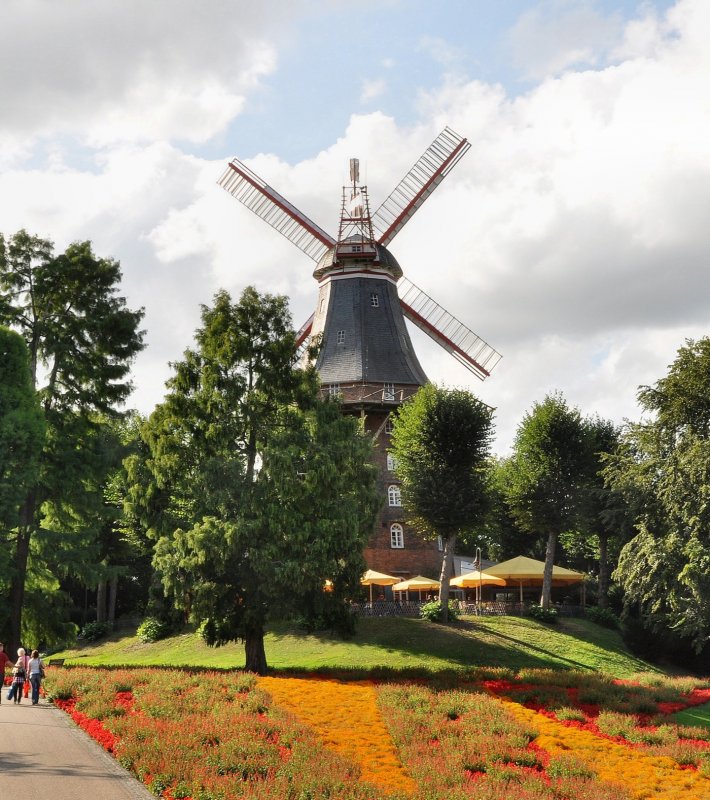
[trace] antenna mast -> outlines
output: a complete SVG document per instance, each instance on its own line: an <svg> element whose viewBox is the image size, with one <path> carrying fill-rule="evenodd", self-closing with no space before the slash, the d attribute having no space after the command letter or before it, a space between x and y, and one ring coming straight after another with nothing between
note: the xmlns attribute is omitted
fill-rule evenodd
<svg viewBox="0 0 710 800"><path fill-rule="evenodd" d="M336 249L336 261L342 258L375 260L377 254L370 212L367 187L360 184L359 160L353 157L349 162L350 185L343 187L341 214Z"/></svg>

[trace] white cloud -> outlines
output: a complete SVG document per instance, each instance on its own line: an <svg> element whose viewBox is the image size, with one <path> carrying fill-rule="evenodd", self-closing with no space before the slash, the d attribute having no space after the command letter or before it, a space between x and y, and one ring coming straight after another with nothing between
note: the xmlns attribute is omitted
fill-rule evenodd
<svg viewBox="0 0 710 800"><path fill-rule="evenodd" d="M386 83L383 79L363 80L360 98L360 102L364 104L369 102L384 94L386 90Z"/></svg>
<svg viewBox="0 0 710 800"><path fill-rule="evenodd" d="M284 25L299 6L298 2L284 6L271 0L256 4L241 0L206 0L198 5L187 0L144 3L139 0L106 1L78 0L68 4L44 0L7 0L3 6L3 45L0 49L0 96L2 100L4 138L19 140L28 137L71 135L86 137L91 144L161 138L202 142L221 131L243 106L245 94L275 67L275 48L266 37L268 28Z"/></svg>
<svg viewBox="0 0 710 800"><path fill-rule="evenodd" d="M601 63L608 52L617 45L622 35L622 18L618 12L605 16L595 9L595 4L589 0L546 0L536 7L522 14L510 32L508 44L524 76L531 80L540 80L552 75L557 75L569 67L595 66Z"/></svg>
<svg viewBox="0 0 710 800"><path fill-rule="evenodd" d="M584 411L617 419L636 416L636 387L661 377L686 337L698 337L710 331L707 214L710 203L710 50L710 6L702 0L682 0L663 20L648 14L614 35L600 36L589 60L604 63L612 41L617 42L613 65L564 73L511 100L500 86L450 77L437 89L419 97L420 124L404 128L382 113L354 115L340 138L313 158L292 165L272 153L252 159L248 166L328 231L334 234L349 157L359 157L374 209L446 123L471 140L471 150L393 243L392 249L409 277L505 355L492 377L482 385L417 331L413 339L425 370L433 380L469 387L497 409L498 449L506 449L525 410L555 389ZM91 238L98 253L121 259L126 294L132 306L145 305L149 347L137 360L135 405L148 412L159 399L168 366L190 344L200 309L221 286L236 295L248 284L289 295L296 325L311 313L316 291L311 261L215 185L225 163L186 154L182 126L195 141L208 137L237 112L249 80L263 73L261 46L224 57L226 41L262 31L260 19L239 20L243 31L224 18L202 21L186 17L190 5L177 3L175 12L185 26L191 19L200 38L217 31L216 61L201 66L200 49L180 30L171 45L186 42L186 63L178 63L154 18L145 21L153 37L139 31L136 60L155 58L165 72L166 97L157 99L156 82L138 80L133 61L125 78L118 75L121 58L89 42L87 59L95 65L91 82L70 69L55 86L61 95L56 118L18 104L19 90L0 77L0 92L14 91L14 148L5 163L38 153L17 136L73 128L104 143L97 150L67 155L66 141L56 137L38 169L9 167L0 172L0 217L4 234L22 227L55 239L59 248L75 238ZM97 85L112 88L113 106L91 108ZM127 120L124 145L112 143L109 121L120 127L123 110ZM139 109L156 101L155 114L139 121ZM35 103L42 104L50 90L38 87ZM138 128L151 141L131 140ZM102 3L83 7L91 17Z"/></svg>

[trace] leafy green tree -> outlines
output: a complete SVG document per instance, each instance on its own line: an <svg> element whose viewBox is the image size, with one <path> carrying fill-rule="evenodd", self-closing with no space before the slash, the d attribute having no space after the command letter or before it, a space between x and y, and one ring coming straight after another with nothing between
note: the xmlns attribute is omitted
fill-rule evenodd
<svg viewBox="0 0 710 800"><path fill-rule="evenodd" d="M519 525L537 539L546 538L545 563L541 601L542 608L549 608L552 582L552 571L558 539L563 532L579 528L583 520L584 494L586 485L589 445L587 430L578 409L569 407L560 393L546 396L542 403L535 403L531 411L526 414L517 431L512 455L508 463L505 491L510 509Z"/></svg>
<svg viewBox="0 0 710 800"><path fill-rule="evenodd" d="M698 652L706 645L710 634L710 460L710 338L688 340L669 368L668 374L653 385L639 388L638 399L648 420L627 426L623 433L619 450L609 461L606 472L610 486L624 494L634 516L637 534L622 550L615 576L624 588L627 611L637 606L647 627L660 634L670 629L690 642Z"/></svg>
<svg viewBox="0 0 710 800"><path fill-rule="evenodd" d="M225 291L216 295L213 308L202 308L202 327L196 332L197 350L188 350L168 384L170 391L143 429L150 455L143 465L137 459L130 465L135 475L150 473L153 480L135 487L130 501L157 539L154 562L169 598L198 624L207 642L214 645L244 639L247 669L262 674L267 670L263 631L270 616L318 609L327 619L345 621L345 597L357 590L364 567L362 552L371 530L378 502L369 441L359 430L357 421L343 415L336 403L319 401L316 373L295 369L295 340L285 298L259 294L249 287L235 304ZM325 596L324 579L333 580L334 591Z"/></svg>
<svg viewBox="0 0 710 800"><path fill-rule="evenodd" d="M490 467L489 454L493 428L493 410L468 392L460 390L448 390L429 384L421 388L412 399L400 407L395 417L392 438L392 451L397 464L396 472L402 483L402 501L410 522L425 536L432 538L441 536L444 542L440 595L443 622L448 620L449 581L452 573L453 557L459 537L466 537L482 526L491 503Z"/></svg>
<svg viewBox="0 0 710 800"><path fill-rule="evenodd" d="M11 573L8 555L18 529L20 506L28 490L37 479L39 459L44 440L44 424L37 397L32 387L29 368L29 356L26 344L20 336L4 327L0 327L0 591L4 594L8 591ZM5 626L8 621L0 618L0 626Z"/></svg>
<svg viewBox="0 0 710 800"><path fill-rule="evenodd" d="M37 397L32 387L29 366L29 354L22 337L6 328L0 326L0 525L3 532L16 527L19 521L19 507L28 489L36 480L39 460L44 438L44 425Z"/></svg>
<svg viewBox="0 0 710 800"><path fill-rule="evenodd" d="M633 535L632 520L629 507L623 495L609 484L605 476L605 464L619 448L620 430L613 422L597 417L585 419L588 438L588 484L585 493L584 519L582 534L586 544L596 554L598 569L598 606L605 608L609 603L609 590L612 567L617 561L621 548Z"/></svg>
<svg viewBox="0 0 710 800"><path fill-rule="evenodd" d="M22 617L32 540L45 536L64 541L67 537L44 523L51 503L55 520L72 507L93 502L87 487L97 482L97 471L106 463L95 447L104 416L114 416L131 389L128 374L132 360L142 347L142 333L138 328L143 312L130 310L116 291L122 275L117 261L95 257L89 242L74 243L63 253L54 256L52 243L20 230L7 241L0 236L0 322L21 334L29 348L31 381L39 396L47 431L37 482L28 490L22 504L13 554L13 575L7 599L10 610L8 640L16 645L22 638ZM42 547L35 554L40 559Z"/></svg>

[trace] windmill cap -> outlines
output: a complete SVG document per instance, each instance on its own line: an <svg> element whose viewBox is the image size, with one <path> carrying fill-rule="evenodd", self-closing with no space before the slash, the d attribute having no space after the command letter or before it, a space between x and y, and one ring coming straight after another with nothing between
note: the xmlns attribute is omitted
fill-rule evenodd
<svg viewBox="0 0 710 800"><path fill-rule="evenodd" d="M363 259L363 264L353 260L348 260L348 267L353 268L369 269L373 268L390 273L395 280L399 280L403 276L403 271L396 259L386 247L378 243L374 243L376 250L376 259ZM329 271L340 270L342 266L335 261L336 247L328 249L319 260L312 275L318 280L324 277ZM356 235L346 238L346 242L356 242L361 241L362 237Z"/></svg>

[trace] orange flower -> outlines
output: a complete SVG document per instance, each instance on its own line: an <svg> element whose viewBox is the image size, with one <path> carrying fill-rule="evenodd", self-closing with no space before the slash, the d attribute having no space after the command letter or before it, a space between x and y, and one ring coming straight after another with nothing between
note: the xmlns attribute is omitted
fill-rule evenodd
<svg viewBox="0 0 710 800"><path fill-rule="evenodd" d="M588 731L567 727L537 712L510 701L501 700L518 719L527 723L540 734L535 741L537 745L552 754L571 752L597 774L600 780L621 785L637 800L710 800L710 780L693 771L684 769L673 759L661 756L651 756L599 737Z"/></svg>
<svg viewBox="0 0 710 800"><path fill-rule="evenodd" d="M314 729L326 746L347 757L360 766L362 779L388 792L406 792L413 795L417 789L415 782L405 773L387 729L379 713L375 688L370 682L342 682L334 680L265 677L258 679L258 685L272 696L276 704L286 709L299 719Z"/></svg>

